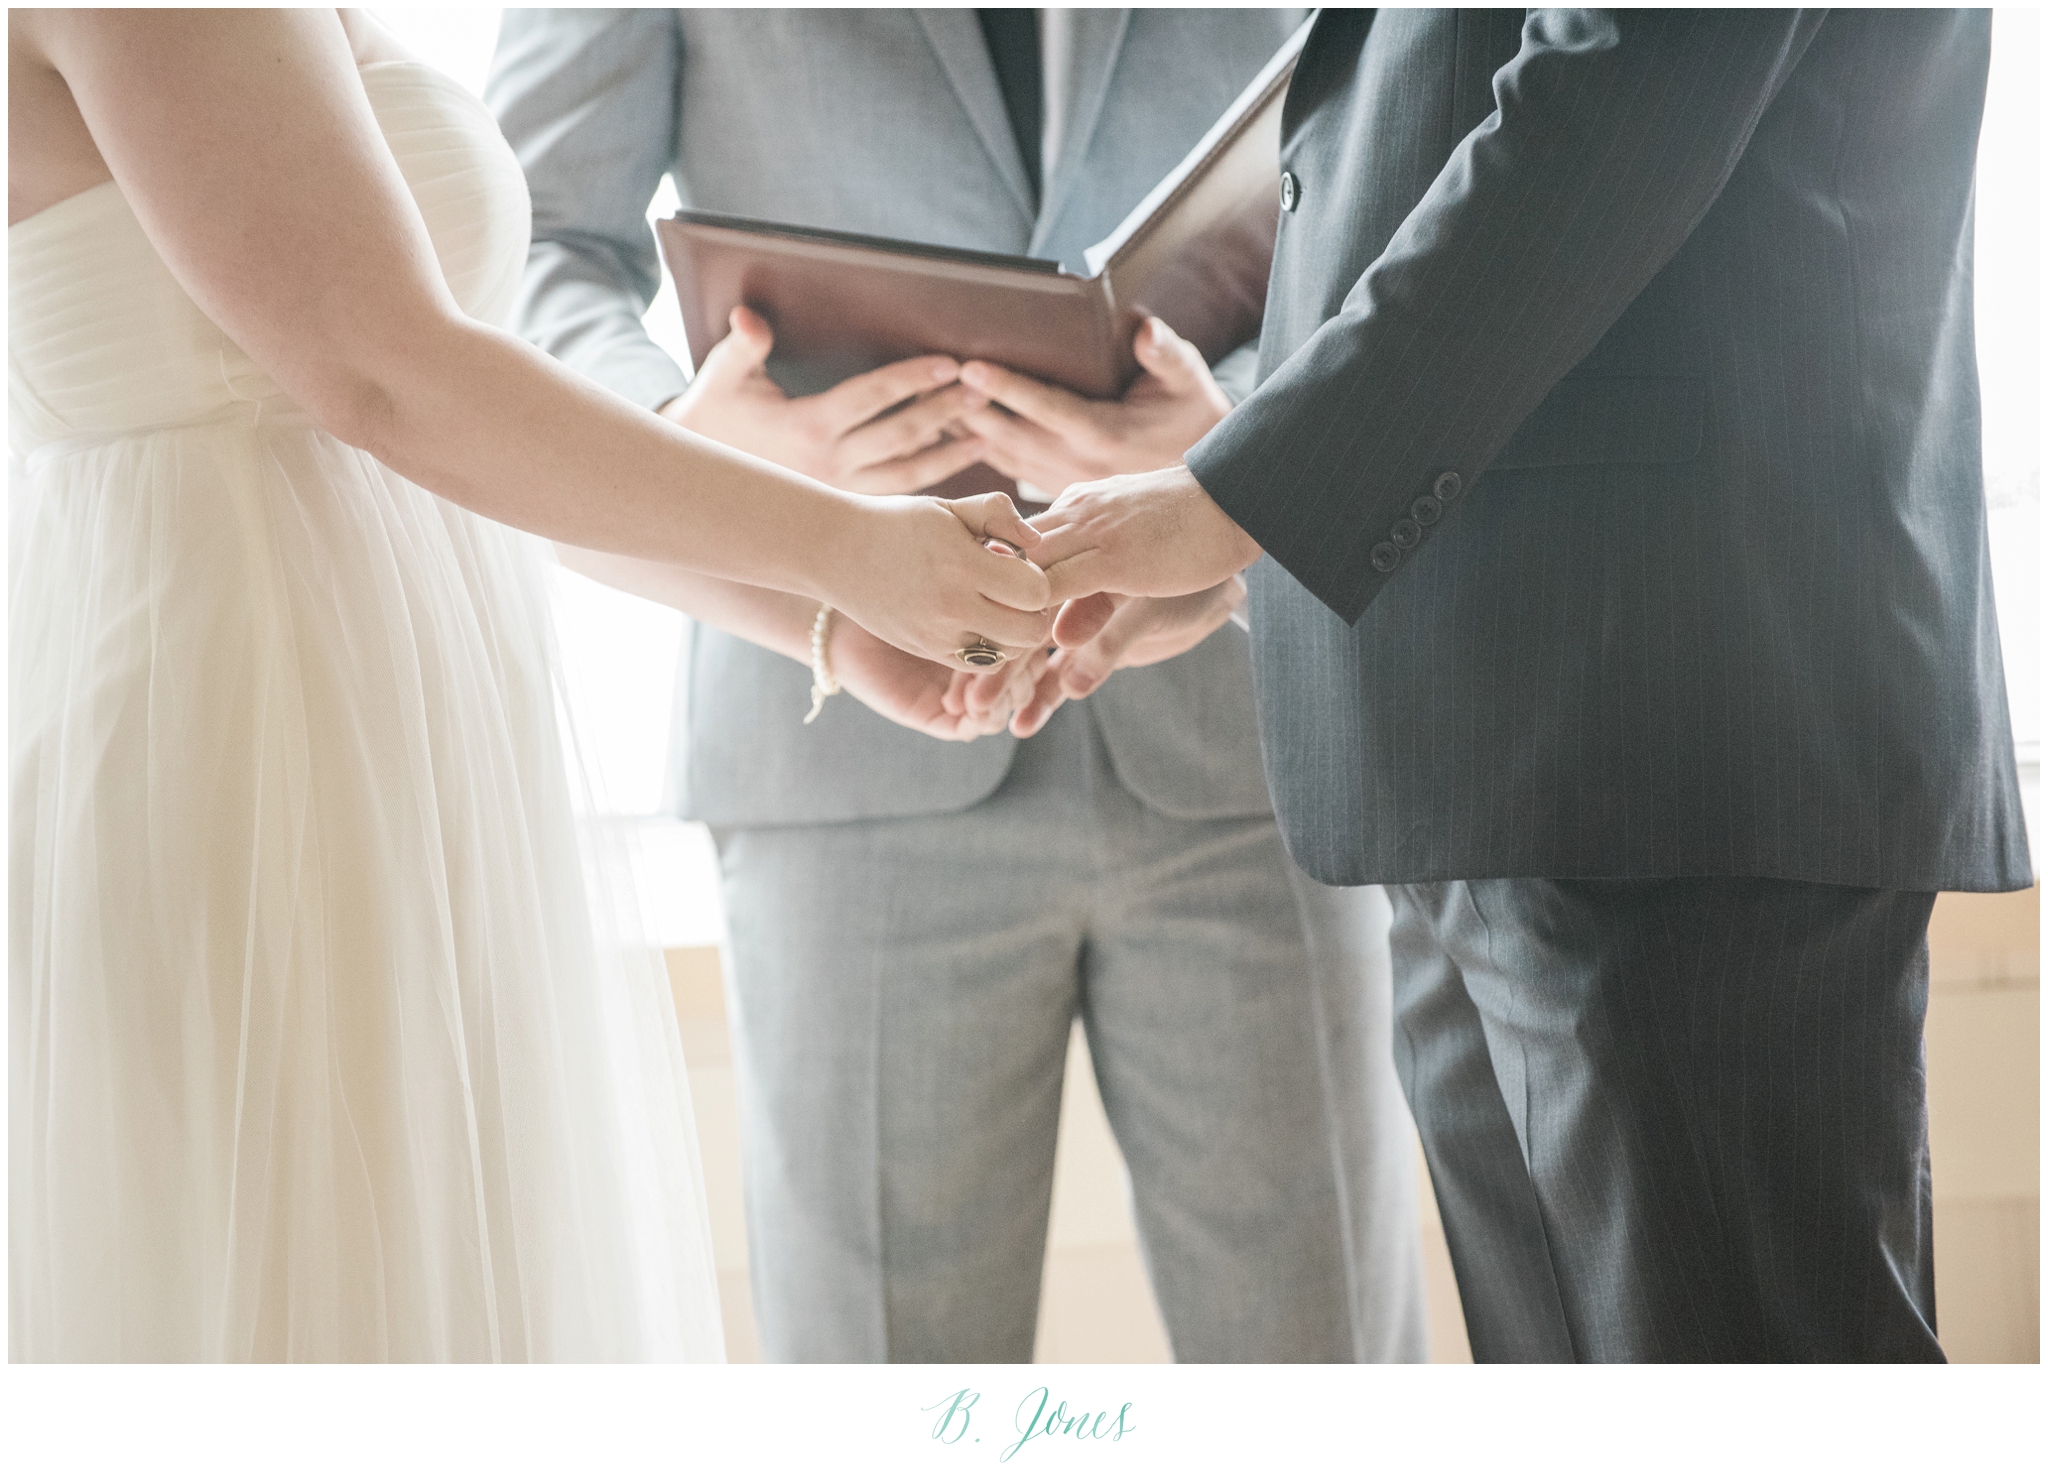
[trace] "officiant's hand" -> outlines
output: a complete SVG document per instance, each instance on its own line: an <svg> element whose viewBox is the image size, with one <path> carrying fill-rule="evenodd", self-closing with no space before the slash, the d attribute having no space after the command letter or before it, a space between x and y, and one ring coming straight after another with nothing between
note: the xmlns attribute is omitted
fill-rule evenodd
<svg viewBox="0 0 2048 1472"><path fill-rule="evenodd" d="M1158 318L1148 318L1138 331L1133 348L1143 372L1120 400L1092 400L988 362L970 361L960 367L961 383L991 401L966 413L961 423L983 443L980 458L1002 473L1055 498L1071 484L1170 466L1230 411L1231 403L1216 383L1199 351Z"/></svg>
<svg viewBox="0 0 2048 1472"><path fill-rule="evenodd" d="M877 495L909 494L928 488L980 460L984 447L957 429L961 415L978 398L957 382L960 367L951 357L929 356L903 360L844 381L821 394L790 398L771 380L764 367L774 340L769 323L746 307L731 312L729 334L712 349L686 391L662 407L661 414L686 428L844 490Z"/></svg>
<svg viewBox="0 0 2048 1472"><path fill-rule="evenodd" d="M1036 681L1030 699L1018 708L1009 727L1019 737L1034 735L1061 703L1090 695L1116 670L1158 663L1180 655L1210 637L1244 603L1246 592L1242 577L1234 575L1210 589L1175 597L1155 598L1097 594L1070 604L1061 612L1058 631L1062 646L1052 653Z"/></svg>

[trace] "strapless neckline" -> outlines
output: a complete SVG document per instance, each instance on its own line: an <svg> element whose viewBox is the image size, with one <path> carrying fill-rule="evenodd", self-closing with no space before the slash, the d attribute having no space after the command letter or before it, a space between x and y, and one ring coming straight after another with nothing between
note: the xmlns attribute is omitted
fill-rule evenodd
<svg viewBox="0 0 2048 1472"><path fill-rule="evenodd" d="M442 72L427 63L411 58L390 58L361 64L357 67L358 75L365 78L376 72L391 68L403 68L430 77L442 85L443 90L453 92L472 108L491 116L480 99ZM10 242L17 231L25 231L96 196L104 196L110 192L125 201L118 188L118 181L110 178L65 197L8 226ZM496 125L494 115L491 119L494 129Z"/></svg>
<svg viewBox="0 0 2048 1472"><path fill-rule="evenodd" d="M278 387L191 299L158 254L119 181L103 181L37 212L9 229L10 446L24 459L50 447L211 420L258 402L281 410ZM358 68L365 98L416 207L451 293L468 316L500 325L508 320L528 254L529 218L524 176L488 109L469 90L424 63L400 57ZM282 182L279 188L299 188L316 180Z"/></svg>
<svg viewBox="0 0 2048 1472"><path fill-rule="evenodd" d="M116 179L108 179L77 192L9 225L8 230L10 241L20 232L27 231L46 222L54 216L61 216L74 211L73 207L110 191L119 197Z"/></svg>

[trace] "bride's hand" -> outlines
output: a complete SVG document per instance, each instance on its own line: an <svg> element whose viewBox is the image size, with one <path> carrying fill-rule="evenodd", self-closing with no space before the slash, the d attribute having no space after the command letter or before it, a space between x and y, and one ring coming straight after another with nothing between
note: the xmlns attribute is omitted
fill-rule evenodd
<svg viewBox="0 0 2048 1472"><path fill-rule="evenodd" d="M893 722L941 740L968 741L1003 730L1015 711L1030 699L1049 653L1039 649L986 673L956 671L905 652L879 638L844 616L833 621L829 655L832 671L844 691Z"/></svg>
<svg viewBox="0 0 2048 1472"><path fill-rule="evenodd" d="M827 600L855 623L901 649L956 670L967 668L956 652L982 639L1017 657L1048 645L1054 613L1046 575L1022 557L999 555L981 543L990 536L1027 551L1040 540L1006 496L993 494L953 501L918 498L865 499L853 506L854 524L826 573Z"/></svg>

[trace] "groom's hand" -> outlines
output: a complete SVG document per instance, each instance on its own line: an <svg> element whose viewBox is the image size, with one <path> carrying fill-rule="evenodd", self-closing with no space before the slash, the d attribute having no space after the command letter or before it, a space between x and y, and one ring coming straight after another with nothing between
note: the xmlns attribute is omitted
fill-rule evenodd
<svg viewBox="0 0 2048 1472"><path fill-rule="evenodd" d="M1143 372L1120 400L1091 400L994 364L969 360L959 371L962 383L991 401L966 413L962 423L983 442L981 458L998 471L1055 498L1071 484L1170 466L1229 412L1231 403L1216 383L1199 351L1157 318L1148 318L1138 331L1133 349Z"/></svg>
<svg viewBox="0 0 2048 1472"><path fill-rule="evenodd" d="M982 459L983 446L957 428L962 415L979 397L958 383L959 364L942 355L906 359L844 381L824 393L791 399L769 378L764 366L773 343L772 329L757 313L740 306L730 314L730 332L708 355L686 391L662 407L661 414L684 427L844 490L877 495L910 494L930 487Z"/></svg>
<svg viewBox="0 0 2048 1472"><path fill-rule="evenodd" d="M1104 606L1091 596L1102 593L1161 598L1194 594L1217 587L1259 558L1261 548L1210 498L1184 464L1167 469L1074 486L1030 523L1042 536L1029 556L1045 569L1053 601L1065 604L1053 633L1063 648L1086 643L1102 630Z"/></svg>

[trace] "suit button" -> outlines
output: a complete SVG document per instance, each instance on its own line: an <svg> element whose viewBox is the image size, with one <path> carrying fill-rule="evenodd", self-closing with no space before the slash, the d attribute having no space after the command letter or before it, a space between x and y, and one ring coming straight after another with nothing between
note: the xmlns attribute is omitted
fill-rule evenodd
<svg viewBox="0 0 2048 1472"><path fill-rule="evenodd" d="M1456 472L1444 472L1436 478L1432 490L1437 499L1447 504L1457 499L1462 493L1464 486L1461 478Z"/></svg>
<svg viewBox="0 0 2048 1472"><path fill-rule="evenodd" d="M1422 539L1423 534L1421 526L1414 519L1404 518L1395 523L1390 530L1390 538L1396 546L1404 551L1413 549Z"/></svg>
<svg viewBox="0 0 2048 1472"><path fill-rule="evenodd" d="M1423 496L1413 502L1410 509L1410 516L1416 523L1425 528L1434 524L1441 518L1444 508L1443 503L1433 496Z"/></svg>
<svg viewBox="0 0 2048 1472"><path fill-rule="evenodd" d="M1402 557L1401 551L1391 542L1382 542L1371 548L1370 561L1373 568L1380 573L1391 573L1399 564Z"/></svg>
<svg viewBox="0 0 2048 1472"><path fill-rule="evenodd" d="M1295 211L1300 198L1300 187L1296 176L1290 171L1283 171L1280 180L1280 203L1283 210L1289 212Z"/></svg>

